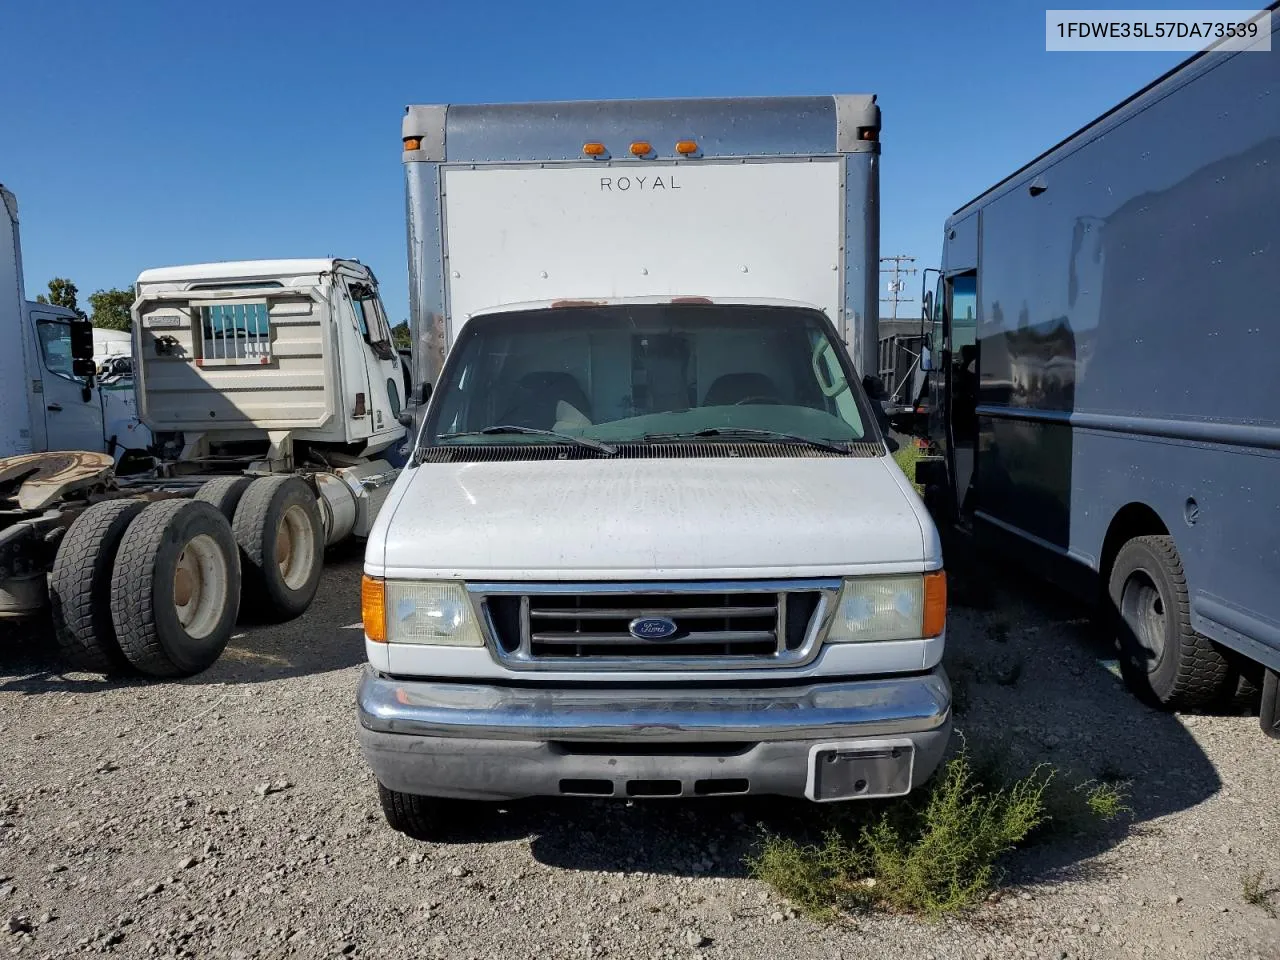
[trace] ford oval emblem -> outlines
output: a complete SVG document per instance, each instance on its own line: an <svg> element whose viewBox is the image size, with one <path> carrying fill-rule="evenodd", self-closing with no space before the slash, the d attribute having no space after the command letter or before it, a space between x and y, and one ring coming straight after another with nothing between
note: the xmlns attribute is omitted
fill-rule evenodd
<svg viewBox="0 0 1280 960"><path fill-rule="evenodd" d="M668 617L654 616L656 617L640 617L631 621L629 625L629 632L633 637L643 640L662 640L672 637L678 630L676 623Z"/></svg>

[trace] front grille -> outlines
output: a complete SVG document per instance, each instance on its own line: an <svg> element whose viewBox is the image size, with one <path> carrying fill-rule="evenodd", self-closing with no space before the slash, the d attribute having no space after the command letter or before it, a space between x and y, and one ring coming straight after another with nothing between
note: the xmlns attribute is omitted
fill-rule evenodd
<svg viewBox="0 0 1280 960"><path fill-rule="evenodd" d="M798 584L682 585L661 587L585 585L585 589L547 585L523 592L495 592L480 585L488 626L501 659L532 665L621 666L767 666L799 663L812 651L813 627L822 607L826 583L806 582ZM631 625L655 618L674 631L660 638L637 636Z"/></svg>

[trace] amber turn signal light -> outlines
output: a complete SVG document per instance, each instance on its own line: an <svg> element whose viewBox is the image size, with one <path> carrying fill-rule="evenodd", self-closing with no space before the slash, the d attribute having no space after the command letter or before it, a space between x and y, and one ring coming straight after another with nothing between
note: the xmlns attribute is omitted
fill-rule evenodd
<svg viewBox="0 0 1280 960"><path fill-rule="evenodd" d="M923 637L933 637L941 635L945 629L947 597L946 576L944 571L940 570L924 574L924 598Z"/></svg>
<svg viewBox="0 0 1280 960"><path fill-rule="evenodd" d="M361 605L363 628L369 640L385 644L387 637L386 625L385 584L384 579L363 575L361 585Z"/></svg>

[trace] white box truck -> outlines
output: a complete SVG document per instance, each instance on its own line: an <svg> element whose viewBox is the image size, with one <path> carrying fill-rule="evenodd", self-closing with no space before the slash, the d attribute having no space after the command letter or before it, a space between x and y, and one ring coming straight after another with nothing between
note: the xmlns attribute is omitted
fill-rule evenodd
<svg viewBox="0 0 1280 960"><path fill-rule="evenodd" d="M0 187L0 331L21 349L0 352L0 632L16 621L51 616L59 647L71 667L102 672L136 671L155 676L182 676L207 668L225 649L243 602L259 617L285 619L306 610L318 588L325 545L368 532L397 472L381 454L403 438L404 378L371 270L356 262L336 259L234 262L163 268L140 274L133 309L132 386L95 370L93 330L69 310L24 302L16 199ZM106 453L105 423L129 423L132 404L118 390L135 393L142 426L126 439L113 427L115 440L129 448L130 473Z"/></svg>
<svg viewBox="0 0 1280 960"><path fill-rule="evenodd" d="M938 536L919 498L891 458L859 372L876 370L879 111L872 96L409 107L403 125L418 401L429 398L411 455L367 541L362 599L368 663L358 690L359 735L391 826L419 836L430 831L442 803L543 795L634 797L771 793L828 801L904 794L932 775L949 739L951 694L942 666L946 589Z"/></svg>

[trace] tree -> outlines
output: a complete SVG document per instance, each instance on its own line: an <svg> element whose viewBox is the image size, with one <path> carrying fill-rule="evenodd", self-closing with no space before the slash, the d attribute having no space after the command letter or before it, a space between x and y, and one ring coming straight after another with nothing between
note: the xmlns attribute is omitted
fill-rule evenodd
<svg viewBox="0 0 1280 960"><path fill-rule="evenodd" d="M89 300L92 310L92 326L101 328L126 331L131 330L131 308L134 298L132 290L114 288L107 290L100 290L90 295Z"/></svg>
<svg viewBox="0 0 1280 960"><path fill-rule="evenodd" d="M66 278L55 277L48 282L49 296L37 295L37 302L55 305L72 310L79 316L83 318L86 314L78 307L78 288L72 281Z"/></svg>
<svg viewBox="0 0 1280 960"><path fill-rule="evenodd" d="M412 339L409 323L405 319L391 328L393 344L398 348L407 348L411 347Z"/></svg>

